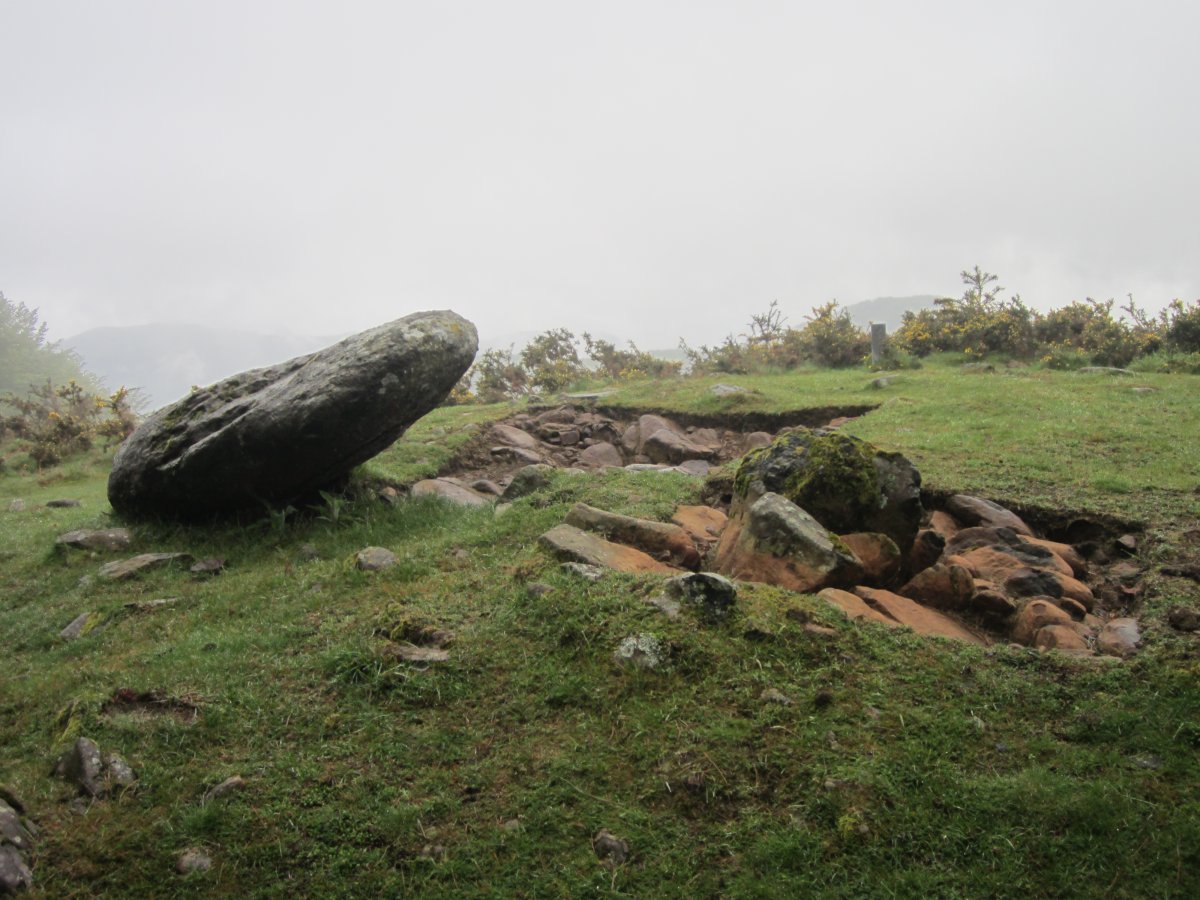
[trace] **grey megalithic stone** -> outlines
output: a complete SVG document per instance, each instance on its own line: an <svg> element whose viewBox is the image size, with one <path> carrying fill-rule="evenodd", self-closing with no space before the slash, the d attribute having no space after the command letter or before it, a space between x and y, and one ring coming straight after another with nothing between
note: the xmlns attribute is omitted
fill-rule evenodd
<svg viewBox="0 0 1200 900"><path fill-rule="evenodd" d="M435 408L446 397L474 359L478 338L474 325L451 311L416 313L350 337L320 351L265 368L248 371L201 389L150 416L118 449L108 483L109 501L123 516L195 519L303 498L341 481L353 468L390 446L412 423Z"/></svg>

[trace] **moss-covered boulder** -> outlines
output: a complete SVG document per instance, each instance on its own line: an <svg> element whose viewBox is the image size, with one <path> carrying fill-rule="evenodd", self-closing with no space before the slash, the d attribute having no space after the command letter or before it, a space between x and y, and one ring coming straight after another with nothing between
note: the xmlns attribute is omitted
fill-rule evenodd
<svg viewBox="0 0 1200 900"><path fill-rule="evenodd" d="M798 429L782 435L770 445L747 454L739 464L734 479L734 492L731 515L753 504L766 493L778 493L809 513L824 527L837 534L872 531L888 535L906 557L913 544L923 513L920 498L920 474L902 454L881 451L865 441L839 433Z"/></svg>

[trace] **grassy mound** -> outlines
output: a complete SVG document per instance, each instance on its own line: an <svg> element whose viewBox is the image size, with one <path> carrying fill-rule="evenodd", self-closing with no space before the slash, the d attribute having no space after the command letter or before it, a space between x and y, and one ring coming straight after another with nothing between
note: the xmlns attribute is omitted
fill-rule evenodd
<svg viewBox="0 0 1200 900"><path fill-rule="evenodd" d="M1195 551L1200 396L1190 376L1148 375L1127 379L1023 369L971 373L933 364L876 390L864 372L819 372L734 380L756 393L716 398L702 379L628 386L606 403L710 413L882 404L845 430L913 460L933 489L970 491L1021 507L1075 508L1141 522L1139 561L1149 569L1138 609L1146 647L1130 661L1110 664L1004 647L983 650L847 622L820 599L744 584L731 622L717 626L666 617L642 600L657 593L657 580L609 574L593 584L561 570L535 544L577 501L629 515L666 520L677 503L697 501L700 482L675 473L554 474L551 485L498 515L425 501L348 500L216 527L137 526L134 552L179 550L228 559L227 572L201 581L179 566L115 584L94 577L111 555L54 551L54 536L74 528L107 526L103 457L44 475L0 474L0 744L4 749L0 780L14 788L42 829L31 861L37 888L48 896L224 894L322 896L890 896L1188 896L1200 892L1200 665L1197 640L1165 625L1168 607L1200 604L1197 583L1162 572ZM509 408L439 409L361 471L360 480L410 481L439 472L477 424L509 414ZM119 752L140 774L136 790L73 809L69 787L47 775L57 754L81 734ZM611 657L623 638L649 632L660 640L669 662L653 672L618 668ZM396 648L447 631L445 663L407 663ZM392 549L399 563L384 572L358 572L352 557L368 544ZM622 864L600 861L591 841L603 828L630 846ZM191 846L213 857L210 872L176 875L175 859ZM63 643L57 633L81 612L104 617L81 639ZM235 774L247 780L244 790L206 801L206 790ZM179 602L139 612L125 604L161 597ZM46 509L59 496L82 499L82 508ZM131 695L161 698L157 705L112 702Z"/></svg>

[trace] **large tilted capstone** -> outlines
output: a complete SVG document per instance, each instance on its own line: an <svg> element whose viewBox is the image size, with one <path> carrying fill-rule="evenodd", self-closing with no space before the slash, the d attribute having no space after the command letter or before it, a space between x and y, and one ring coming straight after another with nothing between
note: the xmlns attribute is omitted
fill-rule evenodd
<svg viewBox="0 0 1200 900"><path fill-rule="evenodd" d="M202 389L150 416L118 449L108 483L109 500L116 511L128 517L201 518L301 498L341 481L351 469L387 448L415 421L432 410L446 397L474 359L478 340L474 325L451 311L419 312L353 336L320 351L265 368L248 371Z"/></svg>

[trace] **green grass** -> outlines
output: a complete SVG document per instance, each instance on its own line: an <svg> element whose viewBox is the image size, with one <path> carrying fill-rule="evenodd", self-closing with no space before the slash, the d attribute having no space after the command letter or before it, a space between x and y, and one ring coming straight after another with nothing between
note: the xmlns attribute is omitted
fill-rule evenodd
<svg viewBox="0 0 1200 900"><path fill-rule="evenodd" d="M84 579L112 556L52 550L56 533L106 523L102 457L39 481L33 474L0 475L0 632L5 650L0 695L1 777L27 801L42 829L33 872L44 896L703 896L1194 896L1200 889L1200 663L1195 642L1162 624L1167 605L1198 600L1194 583L1152 575L1142 614L1147 648L1129 663L1102 665L1000 647L986 651L845 622L817 599L745 584L732 622L719 628L666 619L640 601L655 590L655 579L610 575L593 585L564 574L535 543L576 501L660 520L700 489L686 476L614 473L589 477L562 475L500 516L429 502L349 504L335 525L308 513L236 527L138 526L136 549L226 556L229 571L204 582L175 567L120 586ZM875 391L862 370L625 386L611 402L705 412L881 403L849 430L913 457L934 487L1124 515L1151 524L1150 560L1195 521L1197 467L1188 451L1200 412L1194 378L1147 375L1123 381L1029 369L970 374L934 364ZM406 481L434 474L479 425L510 411L494 407L438 410L364 470L367 477ZM57 753L80 733L122 753L141 774L138 790L72 813L66 786L46 775ZM423 672L389 657L379 633L406 621L454 630L450 662ZM201 709L194 724L171 715L104 714L102 703L121 687L186 699ZM671 647L671 664L661 672L621 672L610 656L625 635L654 632ZM589 841L603 827L630 842L631 860L613 870L598 862ZM357 572L352 554L371 543L392 548L400 564L384 573ZM70 645L55 636L80 611L104 611L107 624ZM214 870L185 878L174 874L175 855L192 845L212 854ZM248 779L245 791L205 805L203 791L234 773ZM718 380L754 388L759 394L721 402L706 390ZM133 615L124 602L181 596L178 607ZM785 613L796 606L837 633L814 637ZM40 504L63 495L83 499L82 509L49 510ZM784 692L791 706L761 702L765 687ZM25 498L25 512L5 513L10 498ZM748 638L749 622L773 636Z"/></svg>

